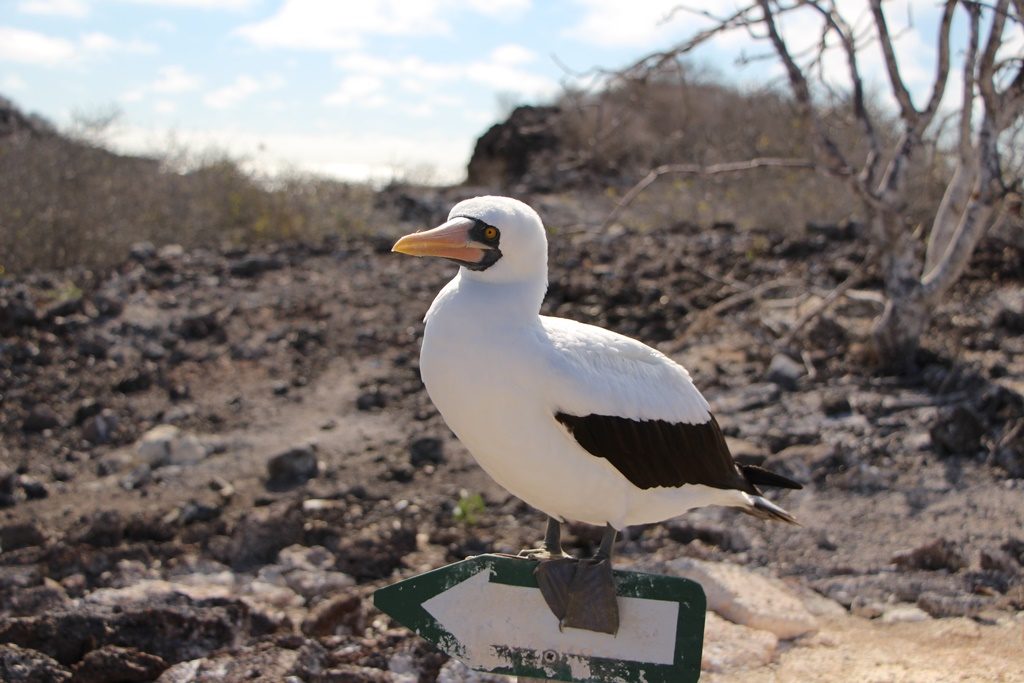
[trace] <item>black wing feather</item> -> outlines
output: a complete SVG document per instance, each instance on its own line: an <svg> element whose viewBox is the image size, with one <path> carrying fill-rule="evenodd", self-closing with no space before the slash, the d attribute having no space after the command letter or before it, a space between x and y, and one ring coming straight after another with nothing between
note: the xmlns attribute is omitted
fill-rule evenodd
<svg viewBox="0 0 1024 683"><path fill-rule="evenodd" d="M686 484L701 484L718 488L741 490L755 495L759 494L754 481L744 475L733 460L717 421L711 415L708 422L696 424L675 423L662 420L635 420L618 416L598 415L575 416L559 411L554 417L569 430L579 444L592 455L606 459L632 483L642 489L658 487L676 487Z"/></svg>

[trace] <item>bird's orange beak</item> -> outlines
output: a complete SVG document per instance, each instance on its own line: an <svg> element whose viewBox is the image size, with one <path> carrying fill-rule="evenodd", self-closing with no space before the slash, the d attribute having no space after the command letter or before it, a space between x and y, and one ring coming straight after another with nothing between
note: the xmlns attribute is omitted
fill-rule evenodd
<svg viewBox="0 0 1024 683"><path fill-rule="evenodd" d="M426 231L416 232L402 237L392 246L392 251L415 256L431 256L452 259L460 262L471 263L479 262L484 257L484 249L470 237L469 233L474 224L472 220L461 217L457 217L435 228Z"/></svg>

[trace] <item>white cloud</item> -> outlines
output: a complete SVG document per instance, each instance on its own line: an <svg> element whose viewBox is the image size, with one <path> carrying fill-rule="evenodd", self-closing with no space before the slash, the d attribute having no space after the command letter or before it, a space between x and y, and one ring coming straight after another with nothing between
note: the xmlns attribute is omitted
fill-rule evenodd
<svg viewBox="0 0 1024 683"><path fill-rule="evenodd" d="M334 64L348 73L337 90L326 97L325 103L338 106L350 105L375 106L394 100L393 93L399 91L417 96L415 103L410 105L409 112L423 117L427 107L458 106L463 100L447 91L450 85L466 81L484 86L495 92L513 91L523 95L543 97L553 95L560 89L554 80L523 68L519 64L535 60L535 55L525 48L512 44L497 47L486 59L462 63L443 63L427 62L416 56L388 60L363 53L349 53L335 58Z"/></svg>
<svg viewBox="0 0 1024 683"><path fill-rule="evenodd" d="M491 54L491 59L495 62L507 65L517 65L529 63L535 61L537 57L535 53L521 45L509 43L500 46L494 49Z"/></svg>
<svg viewBox="0 0 1024 683"><path fill-rule="evenodd" d="M350 49L360 46L365 35L425 35L445 33L449 30L447 23L437 16L440 5L439 0L424 0L420 2L404 2L400 0L362 0L352 3L326 3L315 0L286 0L279 10L266 20L240 27L236 32L258 46L332 51Z"/></svg>
<svg viewBox="0 0 1024 683"><path fill-rule="evenodd" d="M79 43L81 50L86 53L96 54L118 52L140 54L151 54L157 52L157 47L153 44L137 40L122 41L100 32L91 32L80 36Z"/></svg>
<svg viewBox="0 0 1024 683"><path fill-rule="evenodd" d="M361 48L369 36L415 36L444 35L452 31L448 19L456 13L468 11L484 14L493 19L512 18L529 9L532 0L360 0L356 2L323 2L319 0L285 0L276 12L264 20L244 25L236 30L237 34L262 47L281 47L306 50L340 51Z"/></svg>
<svg viewBox="0 0 1024 683"><path fill-rule="evenodd" d="M235 10L246 9L254 4L254 0L120 0L123 2L134 4L170 7L190 8L206 10Z"/></svg>
<svg viewBox="0 0 1024 683"><path fill-rule="evenodd" d="M159 71L158 78L150 85L150 89L154 92L161 93L179 93L193 90L199 86L201 81L199 77L189 73L180 66L173 65L162 67Z"/></svg>
<svg viewBox="0 0 1024 683"><path fill-rule="evenodd" d="M76 46L71 42L64 39L51 37L37 32L10 27L0 26L0 61L9 61L21 63L49 66L53 66L72 59L76 53Z"/></svg>
<svg viewBox="0 0 1024 683"><path fill-rule="evenodd" d="M194 90L201 85L201 79L197 76L188 72L182 67L175 65L169 65L160 68L157 76L152 82L132 89L122 94L120 99L125 102L135 102L143 100L146 96L152 93L164 95L174 95Z"/></svg>
<svg viewBox="0 0 1024 683"><path fill-rule="evenodd" d="M343 79L336 90L327 96L323 102L333 106L344 106L357 103L363 106L373 107L382 106L388 103L388 98L381 93L384 83L379 77L367 74L356 74Z"/></svg>
<svg viewBox="0 0 1024 683"><path fill-rule="evenodd" d="M166 114L174 113L177 109L177 105L175 102L168 100L160 100L154 103L153 108L157 113Z"/></svg>
<svg viewBox="0 0 1024 683"><path fill-rule="evenodd" d="M17 4L18 11L28 14L69 17L70 18L80 18L86 16L89 12L89 5L83 0L23 0Z"/></svg>
<svg viewBox="0 0 1024 683"><path fill-rule="evenodd" d="M235 106L245 100L258 93L279 88L283 85L283 80L276 76L270 76L264 79L258 79L248 75L240 75L231 83L207 94L204 98L206 105L215 109L227 109Z"/></svg>
<svg viewBox="0 0 1024 683"><path fill-rule="evenodd" d="M645 0L641 2L628 2L621 0L575 0L582 13L579 22L563 31L564 35L586 43L610 47L640 47L646 49L655 49L680 31L680 26L694 31L694 15L679 10L669 21L665 20L672 11L680 7L679 0ZM702 4L702 8L713 12L715 2Z"/></svg>
<svg viewBox="0 0 1024 683"><path fill-rule="evenodd" d="M75 42L33 31L4 26L0 26L0 61L7 61L53 67L89 58L98 57L114 53L152 53L157 49L154 45L140 41L121 41L103 33L95 32L84 34Z"/></svg>
<svg viewBox="0 0 1024 683"><path fill-rule="evenodd" d="M520 14L528 10L531 6L531 0L468 0L469 7L478 12L498 18Z"/></svg>

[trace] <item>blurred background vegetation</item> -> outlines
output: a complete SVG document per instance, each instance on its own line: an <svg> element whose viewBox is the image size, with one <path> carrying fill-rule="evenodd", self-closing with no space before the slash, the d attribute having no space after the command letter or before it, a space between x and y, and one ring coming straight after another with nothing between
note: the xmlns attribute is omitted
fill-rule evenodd
<svg viewBox="0 0 1024 683"><path fill-rule="evenodd" d="M133 242L177 243L187 247L233 245L284 239L316 240L330 234L379 229L381 201L373 187L295 172L266 177L221 150L188 150L170 140L164 153L152 158L125 156L108 151L104 135L116 122L116 113L81 116L70 130L59 131L0 97L0 262L8 273L79 266L104 267L121 261ZM621 74L594 91L568 90L549 106L518 108L481 137L468 169L468 182L481 191L523 194L563 192L581 193L606 210L653 167L669 163L709 164L760 157L809 157L808 140L789 97L775 89L740 90L711 73L675 62L670 67L632 77ZM805 170L773 170L713 177L667 176L644 193L621 220L633 227L648 228L685 222L701 225L723 222L782 231L801 230L806 223L858 221L858 204L843 183ZM914 221L926 221L936 206L953 167L943 149L935 149L913 174L915 204L907 214ZM860 144L860 134L837 101L827 120L841 144L852 150ZM391 185L402 185L406 179L397 176Z"/></svg>

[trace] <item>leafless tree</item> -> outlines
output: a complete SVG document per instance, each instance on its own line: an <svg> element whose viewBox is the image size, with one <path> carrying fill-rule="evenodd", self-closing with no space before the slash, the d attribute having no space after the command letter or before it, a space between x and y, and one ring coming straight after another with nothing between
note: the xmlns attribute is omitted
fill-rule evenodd
<svg viewBox="0 0 1024 683"><path fill-rule="evenodd" d="M713 17L706 11L681 8L714 20L711 27L666 51L648 55L629 70L632 74L680 58L720 33L742 29L770 46L770 55L781 62L792 98L813 144L813 159L751 159L708 169L682 164L654 168L620 203L619 210L661 174L678 173L728 172L774 166L800 167L802 163L847 183L861 202L870 228L869 258L884 277L885 309L873 327L873 339L879 359L893 366L911 364L937 304L962 275L979 240L994 224L1020 214L1021 178L1019 135L1024 119L1024 55L1007 48L1010 37L1024 25L1024 0L943 0L936 39L937 57L929 94L923 106L916 105L907 84L882 0L871 0L862 22L843 15L836 0L755 0L727 16ZM910 225L906 217L912 163L945 141L938 117L954 71L960 71L961 82L956 115L954 170L928 229ZM829 50L838 50L846 62L840 100L863 134L859 152L842 147L832 135L823 112L835 113L835 107L821 107L822 92L836 93L834 82L824 82L822 65ZM866 47L875 43L881 48L889 88L898 113L895 143L885 137L892 125L878 121L882 114L868 104L861 61ZM815 49L794 51L781 24L789 14L799 12L813 15L819 27ZM966 30L955 32L951 28L959 13L966 22ZM965 43L953 45L953 35L966 35Z"/></svg>

